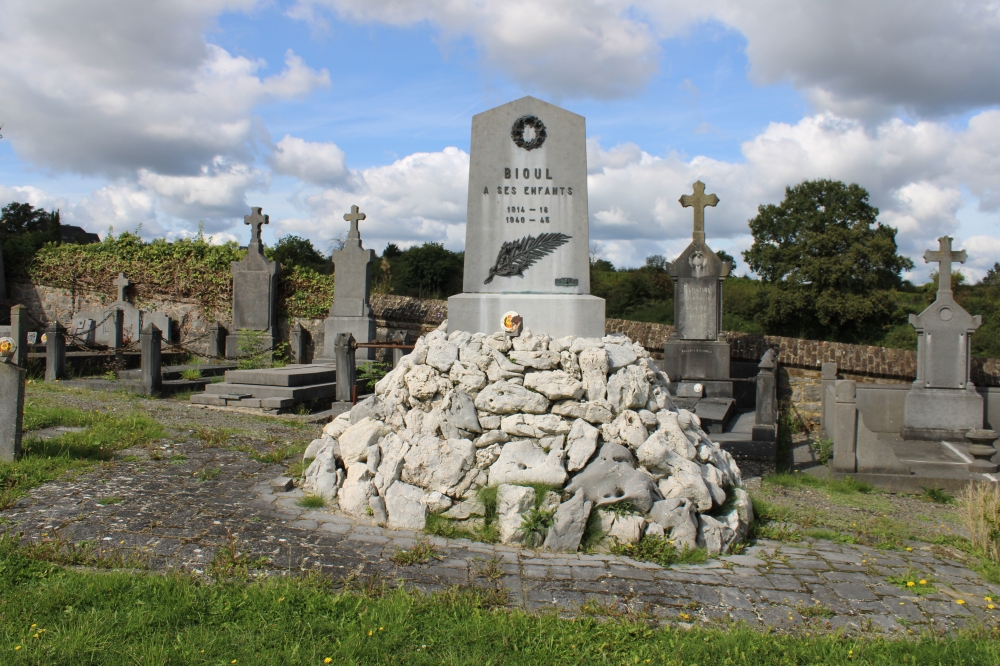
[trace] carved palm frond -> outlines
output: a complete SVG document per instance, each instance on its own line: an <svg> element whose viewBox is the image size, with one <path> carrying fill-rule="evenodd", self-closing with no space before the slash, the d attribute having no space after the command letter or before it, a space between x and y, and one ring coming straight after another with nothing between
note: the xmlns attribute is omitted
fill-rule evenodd
<svg viewBox="0 0 1000 666"><path fill-rule="evenodd" d="M523 277L523 272L539 260L570 240L571 236L559 232L554 233L542 233L537 238L530 235L517 240L504 242L498 253L496 262L494 267L490 268L489 275L484 284L490 283L495 276L515 276Z"/></svg>

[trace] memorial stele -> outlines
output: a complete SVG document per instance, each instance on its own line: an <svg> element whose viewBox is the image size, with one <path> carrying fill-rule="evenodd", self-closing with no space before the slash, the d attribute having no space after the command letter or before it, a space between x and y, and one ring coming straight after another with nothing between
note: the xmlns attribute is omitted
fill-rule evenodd
<svg viewBox="0 0 1000 666"><path fill-rule="evenodd" d="M491 333L500 331L503 314L514 310L522 317L524 328L556 337L571 335L600 338L605 332L605 301L589 294L589 228L585 118L529 96L473 116L472 125L463 293L449 297L449 330Z"/></svg>

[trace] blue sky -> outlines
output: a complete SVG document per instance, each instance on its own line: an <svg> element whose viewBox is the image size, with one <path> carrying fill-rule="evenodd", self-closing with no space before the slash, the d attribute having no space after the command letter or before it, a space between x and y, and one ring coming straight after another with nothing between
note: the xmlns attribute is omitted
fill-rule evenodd
<svg viewBox="0 0 1000 666"><path fill-rule="evenodd" d="M587 117L592 238L617 265L638 265L649 254L676 255L690 239L690 214L675 202L700 177L722 202L707 214L709 243L735 254L751 243L746 223L761 203L780 202L785 186L824 176L865 185L884 222L898 228L900 249L918 260L912 279L925 280L929 269L919 257L941 234L953 235L970 249L969 277L978 278L1000 258L1000 57L1000 11L994 3L908 1L906 22L898 20L901 3L761 1L752 8L721 0L695 6L669 0L594 2L586 0L516 0L499 6L468 0L346 0L151 2L138 6L118 0L98 0L83 9L65 0L3 0L0 30L0 124L0 199L61 208L65 220L102 233L140 228L146 238L190 236L201 222L217 240L247 240L242 215L258 204L272 217L265 241L290 232L309 237L322 249L347 227L341 216L355 202L369 214L361 232L368 247L438 241L456 250L463 246L470 122L474 114L530 93Z"/></svg>

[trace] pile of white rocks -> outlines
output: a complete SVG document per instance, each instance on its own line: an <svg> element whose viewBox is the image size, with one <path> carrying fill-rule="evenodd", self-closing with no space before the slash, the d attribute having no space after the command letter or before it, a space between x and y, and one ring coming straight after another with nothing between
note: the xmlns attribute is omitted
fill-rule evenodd
<svg viewBox="0 0 1000 666"><path fill-rule="evenodd" d="M552 524L544 535L544 547L558 551L576 551L592 511L597 511L605 539L634 543L648 535L670 538L678 549L701 547L716 555L745 538L754 516L733 457L707 438L696 415L675 407L668 392L668 378L656 368L647 350L625 336L549 338L526 330L519 336L446 331L444 326L418 340L414 350L375 386L375 395L332 421L304 454L313 460L303 479L304 490L338 502L340 510L355 516L371 516L390 527L423 530L428 514L438 514L472 528L482 525L485 509L479 498L482 487L497 486L496 520L503 543L518 543L538 539L537 531L527 535L525 518L535 512L530 523L537 528L539 514ZM555 489L535 498L539 485Z"/></svg>

